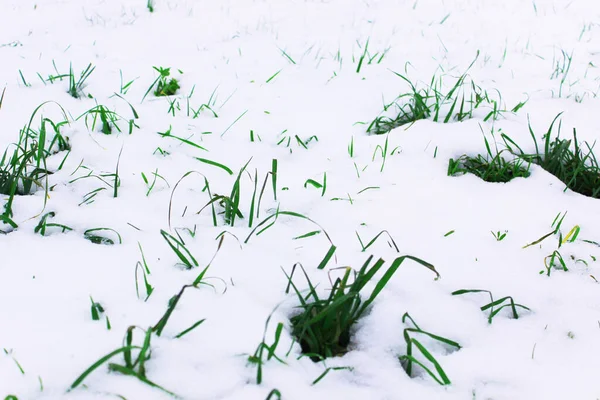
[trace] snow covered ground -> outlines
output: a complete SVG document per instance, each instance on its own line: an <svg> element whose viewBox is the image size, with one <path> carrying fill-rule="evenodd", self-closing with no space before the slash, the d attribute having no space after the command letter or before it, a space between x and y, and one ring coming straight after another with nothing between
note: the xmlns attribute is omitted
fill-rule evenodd
<svg viewBox="0 0 600 400"><path fill-rule="evenodd" d="M449 158L487 153L484 138L503 149L502 132L530 153L535 150L529 127L539 141L558 113L565 138L576 128L578 139L592 143L600 137L597 94L600 89L600 3L582 0L304 0L155 0L152 13L144 0L1 0L0 9L0 149L11 152L26 124L39 136L42 116L56 123L70 147L47 157L48 175L33 194L13 197L11 220L19 227L0 225L0 299L0 399L159 399L177 396L186 399L388 399L600 399L600 293L599 280L600 200L577 194L537 165L530 166L531 177L490 184L471 174L453 177L447 174ZM434 264L441 278L408 259L353 328L347 353L317 363L304 356L291 334L290 317L298 313L299 297L285 291L293 266L299 262L323 296L348 265L358 270L370 255L385 260L383 272L397 256L410 255ZM446 94L465 73L459 93L472 93L472 83L490 96L464 121L419 120L381 135L366 134L369 123L398 97L411 89L404 76L420 89L433 83ZM399 358L408 352L403 332L414 325L402 318L406 311L423 330L459 343L459 350L421 334L414 334L444 370L452 384L442 386L420 366L409 376ZM127 366L127 352L120 351L78 382L77 378L104 356L128 344L142 347L146 337L151 352L142 378L108 370L110 363ZM531 310L519 309L517 320L507 307L488 322L487 293L451 294L460 289L488 289L496 300L508 296ZM262 382L257 385L257 364L247 361L263 340L271 346L279 322L284 328L273 358L263 354ZM155 96L159 68L168 68L181 87L173 96ZM118 128L104 134L99 114L83 114L99 104L119 114ZM174 297L209 265L201 285L185 290L163 329L158 329ZM95 67L74 98L68 93L70 66L76 82L89 65ZM242 215L229 225L221 204L237 204ZM560 253L568 270L544 267L555 250ZM269 229L256 234L276 218L258 224L279 211L297 212L311 220L281 213ZM555 229L559 212L564 217L560 229L536 245L523 248ZM301 291L309 287L298 268L292 280ZM367 298L383 274L379 273L362 293ZM322 270L317 268L334 244L335 252ZM435 372L423 353L413 352L414 357ZM192 268L185 267L173 248L181 252ZM0 203L6 208L10 196L0 194ZM45 123L48 139L54 136L51 124ZM369 240L386 230L366 251ZM95 244L99 236L115 243ZM225 196L205 207L213 195Z"/></svg>

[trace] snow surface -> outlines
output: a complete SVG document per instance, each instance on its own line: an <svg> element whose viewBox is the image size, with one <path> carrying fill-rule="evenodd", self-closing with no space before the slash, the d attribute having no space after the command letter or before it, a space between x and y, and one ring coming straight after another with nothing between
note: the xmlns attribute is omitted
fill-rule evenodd
<svg viewBox="0 0 600 400"><path fill-rule="evenodd" d="M14 200L14 219L19 229L0 237L0 349L0 397L12 394L21 399L158 399L170 397L132 377L109 373L106 364L94 371L77 390L66 392L75 379L99 358L121 346L128 326L152 327L166 311L169 298L192 281L216 253L219 233L229 231L207 273L213 286L187 290L160 338L154 334L147 378L186 399L263 399L276 387L286 399L600 399L600 303L595 245L578 240L560 248L570 270L541 275L545 257L557 248L557 236L523 250L523 246L550 232L555 215L566 212L562 234L579 224L581 239L600 241L599 201L563 189L565 184L535 165L529 178L502 184L487 183L474 176L447 177L448 158L486 153L482 132L500 147L499 132L505 132L528 151L534 150L527 119L539 139L560 111L565 136L576 126L580 140L599 139L598 101L600 53L599 2L580 0L362 0L301 1L297 0L157 0L152 14L143 0L1 0L0 5L0 89L7 87L0 113L0 150L17 141L19 132L39 104L51 100L65 108L71 123L61 129L73 147L61 170L48 178L52 188L44 208L44 190ZM299 302L285 291L288 271L299 261L324 294L341 266L359 268L370 254L390 262L399 255L381 238L363 254L356 232L366 241L386 229L403 253L434 263L442 278L407 260L355 329L349 353L317 364L300 355L300 346L291 342L289 319ZM409 86L391 70L424 84L437 72L449 88L475 59L468 75L509 109L528 99L522 110L483 122L487 109L467 121L444 124L425 120L380 136L366 135L366 124ZM423 329L461 343L458 352L422 337L453 383L441 387L421 369L409 378L397 357L406 353L401 317L407 311ZM278 160L277 202L267 184L259 221L279 209L302 213L323 226L337 247L336 256L321 272L316 267L331 246L323 234L296 240L292 238L320 228L303 219L281 216L273 227L243 244L250 231L248 220L255 169L261 186L274 158ZM125 96L139 113L138 130L105 135L74 119L98 102L130 119L130 107L118 97L121 71L125 82L136 79ZM239 170L251 160L241 179L241 208L245 215L234 227L212 225L210 207L196 215L209 198L202 190L206 176L214 193L228 194ZM261 341L267 318L278 304L266 332L270 344L278 321L286 325L276 354L287 362L266 361L263 384L256 385L256 367L246 362ZM509 296L532 309L516 320L503 312L488 325L484 295L451 296L457 289L488 289L498 298ZM94 98L70 98L67 80L44 84L38 77L54 74L61 73L96 65L84 90ZM142 97L157 75L152 66L171 67L182 88L175 97ZM159 230L179 233L201 266L193 270L183 269ZM142 246L155 290L147 301L135 293L135 269ZM82 237L86 228L109 227L121 233L123 244L111 246L93 244ZM54 210L54 221L74 229L44 237L33 232L42 214ZM120 151L118 198L97 178L73 180L90 172L114 174ZM215 93L217 119L206 109L196 118L186 112L191 87L190 105L196 109ZM551 78L563 50L573 58L567 77ZM381 63L365 64L356 72L367 38L370 55L388 50ZM90 296L103 306L113 328L91 318ZM156 134L168 131L200 145L208 152ZM60 122L59 107L49 103L41 110L44 116ZM202 157L222 163L234 171L234 176L193 158ZM155 170L161 175L150 195L140 173L151 178ZM204 317L207 321L179 340L173 336ZM320 182L327 173L327 192L305 185L307 178ZM379 149L387 139L390 152L382 172ZM316 385L310 385L327 367L353 367L331 372ZM102 186L93 203L79 205L87 193ZM61 152L48 160L55 171L65 156ZM175 184L189 171L197 171L181 181L173 195L170 226L169 205ZM316 136L305 149L296 143L295 135L304 140ZM505 240L497 241L490 232L508 231ZM167 111L172 100L179 104L174 116ZM133 343L140 345L143 335L136 330ZM297 275L294 282L304 290L306 283ZM250 142L251 129L263 141ZM287 134L292 143L276 144ZM354 157L347 153L353 139ZM156 154L157 146L171 154Z"/></svg>

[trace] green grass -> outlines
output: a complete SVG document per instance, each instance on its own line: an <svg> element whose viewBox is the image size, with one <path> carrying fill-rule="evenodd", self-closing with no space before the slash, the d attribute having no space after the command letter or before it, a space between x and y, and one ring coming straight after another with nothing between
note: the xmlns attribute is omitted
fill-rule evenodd
<svg viewBox="0 0 600 400"><path fill-rule="evenodd" d="M302 353L308 356L314 361L319 361L326 358L341 355L347 352L351 341L351 330L355 324L365 313L390 280L402 263L407 259L414 261L435 273L438 278L439 276L434 266L418 258L406 255L395 259L379 280L367 300L363 301L361 294L366 285L370 283L376 274L384 264L384 260L380 259L370 266L373 256L369 257L358 272L348 267L342 277L335 280L327 298L320 298L315 287L302 267L303 272L309 286L308 294L301 292L293 281L294 268L288 278L287 294L292 287L300 303L298 313L291 317L292 334L301 346Z"/></svg>
<svg viewBox="0 0 600 400"><path fill-rule="evenodd" d="M502 155L507 149L498 151L497 146L494 152L484 134L484 140L487 153L485 156L481 155L474 156L463 155L456 159L450 159L447 172L449 176L455 176L470 173L478 177L487 182L498 183L506 183L517 177L526 178L530 176L530 164L523 159L518 157L514 157L510 160L506 160Z"/></svg>
<svg viewBox="0 0 600 400"><path fill-rule="evenodd" d="M139 116L134 108L129 104L133 113L133 118L128 120L107 107L103 105L97 105L80 115L76 120L84 119L87 128L92 131L96 130L97 125L99 127L99 131L106 135L114 133L113 128L120 133L122 131L117 122L122 120L127 122L128 126L128 133L131 134L134 128L140 128L134 121L139 118Z"/></svg>
<svg viewBox="0 0 600 400"><path fill-rule="evenodd" d="M559 122L557 137L551 139L553 129L561 113L555 117L543 138L542 147L529 124L529 130L535 145L535 154L525 154L519 145L507 136L503 135L507 148L528 162L535 163L562 181L568 188L577 193L594 198L600 198L600 166L593 150L594 145L590 145L586 142L580 143L577 139L577 131L573 127L573 139L561 139L560 134L561 126Z"/></svg>
<svg viewBox="0 0 600 400"><path fill-rule="evenodd" d="M78 79L76 78L71 64L70 66L69 73L69 86L68 93L74 98L78 99L84 96L83 91L85 83L95 69L95 67L90 63L81 73Z"/></svg>
<svg viewBox="0 0 600 400"><path fill-rule="evenodd" d="M71 150L67 139L61 134L60 129L68 120L66 113L62 107L55 102L45 102L38 106L33 112L27 125L20 131L19 139L10 155L8 147L0 159L0 194L7 195L8 199L4 206L4 210L0 219L3 223L8 224L13 228L17 227L12 218L12 206L16 196L31 194L40 187L46 191L44 198L44 207L47 199L48 185L48 176L53 173L48 169L46 159L50 156L59 152ZM40 128L36 131L33 127L34 120L43 107L49 103L57 104L65 121L55 123L47 118L40 117Z"/></svg>
<svg viewBox="0 0 600 400"><path fill-rule="evenodd" d="M138 270L141 269L143 277L143 281L146 294L144 301L147 301L151 295L154 291L154 287L149 283L148 277L151 273L150 269L146 260L141 244L138 241L138 246L140 250L142 261L137 261L135 269L135 282L136 294L139 300L140 297L138 279Z"/></svg>
<svg viewBox="0 0 600 400"><path fill-rule="evenodd" d="M492 157L485 157L481 155L474 157L464 155L455 160L450 158L448 168L448 176L455 176L470 173L478 177L487 182L500 183L505 183L517 177L521 177L525 178L530 176L529 167L525 161L517 158L513 160L508 161L501 156L500 152Z"/></svg>
<svg viewBox="0 0 600 400"><path fill-rule="evenodd" d="M405 93L398 95L395 100L388 104L384 104L383 111L367 126L367 134L385 134L396 128L424 119L430 119L436 122L446 123L463 121L472 118L475 110L485 107L489 110L483 119L485 121L498 119L501 114L507 111L501 107L502 99L499 92L496 99L486 91L474 83L469 77L466 72L457 79L454 85L446 93L443 88L443 77L434 75L429 84L423 87L419 87L402 74L392 71L395 75L399 77L409 85L409 90ZM510 111L517 112L525 103L521 102Z"/></svg>
<svg viewBox="0 0 600 400"><path fill-rule="evenodd" d="M282 359L275 354L275 352L278 346L284 326L282 322L278 323L274 336L274 340L272 344L267 344L266 340L267 329L274 311L268 316L268 317L265 323L265 328L263 334L262 340L257 347L254 353L247 358L248 363L255 365L257 367L256 378L256 384L261 385L263 378L263 367L265 363L273 358L283 364L287 364Z"/></svg>
<svg viewBox="0 0 600 400"><path fill-rule="evenodd" d="M507 296L495 301L491 292L487 290L477 289L463 289L452 292L452 296L460 295L478 293L488 293L490 298L490 302L479 308L483 311L489 310L491 312L488 316L488 323L492 325L493 318L497 316L504 308L510 308L512 317L515 319L519 319L519 315L517 309L521 309L529 311L531 310L528 307L515 303L511 296ZM494 309L495 306L499 306L498 308Z"/></svg>
<svg viewBox="0 0 600 400"><path fill-rule="evenodd" d="M144 335L141 347L133 344L135 329L141 329L134 326L130 326L127 330L124 341L125 345L117 349L102 357L83 372L70 386L69 391L76 388L94 371L107 362L109 371L127 376L131 376L136 378L143 383L151 387L158 389L167 394L178 399L177 395L148 379L147 375L146 364L152 357L151 342L153 330L150 328L142 331ZM108 362L121 353L123 357L123 363Z"/></svg>
<svg viewBox="0 0 600 400"><path fill-rule="evenodd" d="M146 92L143 97L142 101L146 98L149 93L153 91L154 95L157 97L166 96L170 96L175 95L180 88L179 81L175 78L171 78L171 68L157 67L153 65L153 69L159 73L159 76L155 79ZM179 70L179 74L183 72Z"/></svg>
<svg viewBox="0 0 600 400"><path fill-rule="evenodd" d="M358 232L359 231L355 231L357 237L359 241L360 245L362 249L361 252L364 252L370 247L381 237L385 234L389 240L388 239L388 244L390 248L392 248L398 253L400 252L394 240L387 230L382 230L376 235L365 245L363 241Z"/></svg>
<svg viewBox="0 0 600 400"><path fill-rule="evenodd" d="M181 264L187 269L192 269L199 266L199 264L195 258L185 245L185 244L181 238L175 238L174 236L163 230L161 230L160 233L171 249L177 256L181 262Z"/></svg>
<svg viewBox="0 0 600 400"><path fill-rule="evenodd" d="M508 231L500 232L502 231L495 231L497 232L491 231L491 233L497 241L501 241L505 239L507 235Z"/></svg>
<svg viewBox="0 0 600 400"><path fill-rule="evenodd" d="M38 233L42 236L46 236L52 234L47 230L50 228L55 228L60 229L61 233L63 233L74 230L72 228L62 224L56 223L49 223L48 220L50 218L54 218L57 214L54 212L48 212L41 217L39 223L34 229L34 233Z"/></svg>
<svg viewBox="0 0 600 400"><path fill-rule="evenodd" d="M439 342L445 344L458 350L462 347L456 342L446 338L425 331L420 328L409 314L405 313L402 318L402 322L406 324L406 320L410 320L413 326L405 329L403 333L403 336L407 346L406 354L399 357L399 360L404 363L407 374L412 377L413 371L413 364L420 365L435 381L441 385L449 385L451 382L442 367L429 350L426 349L424 345L413 336L417 334L426 336ZM433 366L436 372L435 373L421 361L415 357L416 353L415 349L419 351Z"/></svg>

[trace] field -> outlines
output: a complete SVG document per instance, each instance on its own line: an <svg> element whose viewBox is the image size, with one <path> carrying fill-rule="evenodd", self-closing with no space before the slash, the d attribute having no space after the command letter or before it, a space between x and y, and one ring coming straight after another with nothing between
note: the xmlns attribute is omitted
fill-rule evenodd
<svg viewBox="0 0 600 400"><path fill-rule="evenodd" d="M445 399L600 399L600 167L598 163L600 68L600 3L580 0L220 0L2 0L0 10L0 399Z"/></svg>

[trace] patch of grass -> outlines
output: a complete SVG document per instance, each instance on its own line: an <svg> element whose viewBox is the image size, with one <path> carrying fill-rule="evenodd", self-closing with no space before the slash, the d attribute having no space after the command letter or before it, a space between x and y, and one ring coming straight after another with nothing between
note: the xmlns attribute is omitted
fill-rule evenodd
<svg viewBox="0 0 600 400"><path fill-rule="evenodd" d="M565 50L561 49L561 55L558 59L554 54L553 61L553 72L550 79L560 79L558 95L559 98L563 97L563 88L567 79L571 67L573 55L573 50L569 55ZM553 95L554 97L554 90Z"/></svg>
<svg viewBox="0 0 600 400"><path fill-rule="evenodd" d="M50 234L47 228L55 228L60 229L61 233L64 233L68 231L72 231L73 229L65 225L56 223L49 223L48 220L50 218L54 218L56 214L55 212L48 212L41 217L39 223L34 229L34 233L38 233L42 236L46 236Z"/></svg>
<svg viewBox="0 0 600 400"><path fill-rule="evenodd" d="M594 145L590 145L586 142L578 143L576 129L573 127L573 140L560 138L561 123L558 124L558 132L555 138L551 139L553 128L561 114L557 114L543 138L543 149L538 145L538 141L530 125L529 130L534 142L536 152L532 154L525 154L517 144L505 135L504 139L510 151L520 151L519 157L536 164L562 181L568 188L577 193L594 198L600 198L600 165L593 151Z"/></svg>
<svg viewBox="0 0 600 400"><path fill-rule="evenodd" d="M326 192L327 186L327 176L326 172L324 172L323 177L323 183L317 182L316 180L312 179L307 179L304 184L304 188L307 188L309 185L315 188L320 189L321 189L321 196L323 197Z"/></svg>
<svg viewBox="0 0 600 400"><path fill-rule="evenodd" d="M99 302L95 302L91 296L90 297L91 305L90 309L91 315L93 321L99 321L101 318L101 316L105 316L106 320L106 326L107 330L111 330L111 325L108 316L106 316L104 307Z"/></svg>
<svg viewBox="0 0 600 400"><path fill-rule="evenodd" d="M182 265L187 269L191 269L200 266L198 262L187 248L185 244L181 238L178 239L173 236L167 232L163 230L159 231L169 246L172 250L178 257Z"/></svg>
<svg viewBox="0 0 600 400"><path fill-rule="evenodd" d="M487 182L500 183L505 183L517 177L530 177L529 168L522 159L516 159L508 161L502 157L501 152L492 158L486 157L479 155L475 157L464 155L455 160L450 158L448 168L448 176L455 176L470 173L478 177Z"/></svg>
<svg viewBox="0 0 600 400"><path fill-rule="evenodd" d="M362 249L361 251L364 252L376 242L381 236L385 234L389 240L388 239L388 244L390 248L392 248L398 253L400 252L394 240L388 231L384 230L382 230L376 235L365 245L362 240L358 232L359 231L355 231L357 237L359 241L360 245Z"/></svg>
<svg viewBox="0 0 600 400"><path fill-rule="evenodd" d="M69 87L68 92L72 97L77 99L83 97L83 90L85 86L86 81L95 69L95 67L90 63L81 73L78 79L76 78L71 64L70 66L69 73Z"/></svg>
<svg viewBox="0 0 600 400"><path fill-rule="evenodd" d="M278 346L284 326L281 322L277 325L274 336L274 341L270 346L266 342L266 336L269 323L275 309L268 317L265 323L265 327L261 343L260 342L253 354L248 356L248 363L256 365L257 369L256 378L256 384L260 385L262 383L263 375L263 366L265 363L273 358L283 364L287 364L283 360L276 355L275 352Z"/></svg>
<svg viewBox="0 0 600 400"><path fill-rule="evenodd" d="M95 228L87 229L83 234L85 239L95 244L108 245L114 245L118 241L119 244L122 244L122 238L120 234L115 230L110 228L101 227L99 228ZM108 235L109 232L112 235Z"/></svg>
<svg viewBox="0 0 600 400"><path fill-rule="evenodd" d="M314 361L336 356L346 353L351 340L351 330L356 322L361 318L398 269L406 259L414 261L435 273L437 278L439 275L434 266L416 257L406 255L395 259L376 284L371 294L366 301L362 300L361 292L371 281L384 264L384 260L380 259L370 266L373 256L369 257L358 272L347 267L343 276L335 281L327 298L320 298L315 287L310 280L305 270L301 267L309 287L308 294L302 293L293 282L293 276L296 265L290 275L286 275L288 279L287 294L292 287L300 303L300 312L291 317L292 333L302 348L302 352Z"/></svg>
<svg viewBox="0 0 600 400"><path fill-rule="evenodd" d="M70 386L69 391L73 390L83 383L84 380L95 370L106 363L108 363L109 371L121 374L128 376L132 376L151 387L158 389L172 397L179 398L179 396L148 379L146 368L146 363L151 359L152 353L151 349L152 329L142 330L144 334L142 345L140 346L133 344L134 331L137 327L131 326L127 329L123 346L102 357L83 372ZM119 354L123 354L123 364L114 363L109 361Z"/></svg>
<svg viewBox="0 0 600 400"><path fill-rule="evenodd" d="M131 134L134 127L139 129L139 126L135 123L135 119L139 118L138 114L132 106L133 118L128 120L107 107L103 105L96 105L96 106L88 110L78 117L77 120L84 118L85 123L87 128L93 131L99 126L99 130L106 135L113 133L113 128L119 132L123 132L117 123L120 120L127 121L128 127L128 133Z"/></svg>
<svg viewBox="0 0 600 400"><path fill-rule="evenodd" d="M159 73L159 75L150 86L147 91L143 96L142 101L146 98L149 93L154 90L154 95L158 97L165 96L171 96L175 94L180 88L179 81L175 78L171 78L171 68L157 67L153 65L153 69ZM179 73L183 73L183 72L179 70Z"/></svg>
<svg viewBox="0 0 600 400"><path fill-rule="evenodd" d="M505 183L517 177L521 177L526 178L530 176L529 170L530 166L522 158L516 157L511 160L506 160L502 155L503 152L509 150L505 149L500 151L496 148L494 153L487 139L484 134L484 140L487 152L486 156L478 155L475 157L464 155L455 160L450 158L448 168L448 176L455 176L470 173L478 177L487 182L498 183Z"/></svg>
<svg viewBox="0 0 600 400"><path fill-rule="evenodd" d="M14 150L10 156L8 147L0 159L0 194L7 195L8 199L4 206L1 221L15 227L14 221L10 219L12 215L12 206L15 196L30 194L38 188L43 188L46 192L44 199L44 206L47 200L48 182L48 176L53 173L47 167L46 161L47 157L60 151L69 150L70 146L67 139L60 132L60 127L67 123L68 119L64 110L61 106L53 102L45 102L38 106L33 112L27 125L21 129L18 142L14 146ZM34 120L43 107L49 103L53 103L58 106L64 118L64 122L56 123L47 118L41 118L41 125L38 131L32 128ZM48 125L53 129L49 133Z"/></svg>
<svg viewBox="0 0 600 400"><path fill-rule="evenodd" d="M382 161L380 172L384 172L383 171L385 167L388 156L394 156L392 155L397 154L401 151L399 146L397 146L390 151L388 151L389 145L389 135L387 135L383 146L377 145L375 149L372 157L372 161L374 161L378 153L380 154ZM357 171L357 175L359 175L358 170ZM356 169L356 163L355 166Z"/></svg>
<svg viewBox="0 0 600 400"><path fill-rule="evenodd" d="M210 205L212 206L215 203L219 204L223 209L224 220L226 225L235 226L235 221L238 216L241 220L244 217L240 209L241 187L240 183L242 175L251 161L251 158L240 170L237 177L232 186L231 192L229 196L221 195L214 193L211 199L199 212ZM256 193L256 185L255 189L254 193Z"/></svg>
<svg viewBox="0 0 600 400"><path fill-rule="evenodd" d="M409 91L398 96L390 104L384 104L383 112L368 125L367 134L385 134L396 128L424 119L430 119L436 122L448 123L455 121L459 122L472 118L475 111L485 107L489 110L485 116L484 121L498 119L502 113L508 112L503 108L501 95L497 92L497 98L478 86L471 80L466 72L458 78L449 91L445 92L443 88L443 80L441 76L433 76L430 83L423 87L419 87L402 74L392 71L397 76L409 84ZM510 111L517 112L526 102L521 102ZM468 71L473 64L466 69Z"/></svg>
<svg viewBox="0 0 600 400"><path fill-rule="evenodd" d="M403 335L407 346L406 355L400 356L399 360L405 363L405 369L408 375L412 377L413 369L413 364L420 365L435 381L441 385L449 385L451 382L443 369L439 363L435 358L425 347L422 343L413 337L414 334L425 335L437 341L445 344L458 350L462 347L458 343L446 338L425 331L420 328L409 314L405 313L401 319L404 324L408 318L414 327L405 329ZM413 354L413 346L433 365L437 373L437 375L422 362L417 359Z"/></svg>
<svg viewBox="0 0 600 400"><path fill-rule="evenodd" d="M544 258L545 271L543 270L540 271L540 275L545 274L550 277L552 270L556 268L561 269L566 272L568 269L561 253L557 249L549 255Z"/></svg>
<svg viewBox="0 0 600 400"><path fill-rule="evenodd" d="M516 304L511 296L507 296L495 301L491 292L487 290L477 289L463 289L452 292L452 296L476 293L488 293L490 298L490 302L479 308L483 311L490 310L490 313L488 317L488 323L491 324L495 316L501 311L505 308L510 307L511 312L513 319L518 319L519 315L517 311L518 308L530 311L529 308L520 304ZM495 309L493 308L497 306L501 306Z"/></svg>
<svg viewBox="0 0 600 400"><path fill-rule="evenodd" d="M153 292L155 288L149 283L148 276L151 272L146 260L141 244L138 241L138 246L140 250L142 261L137 261L135 269L135 280L136 294L139 300L140 296L139 294L138 275L138 269L142 270L144 285L146 293L146 296L143 301L147 301Z"/></svg>
<svg viewBox="0 0 600 400"><path fill-rule="evenodd" d="M497 232L491 231L491 233L497 241L501 241L505 239L507 235L508 231L500 232L502 231L495 231Z"/></svg>

